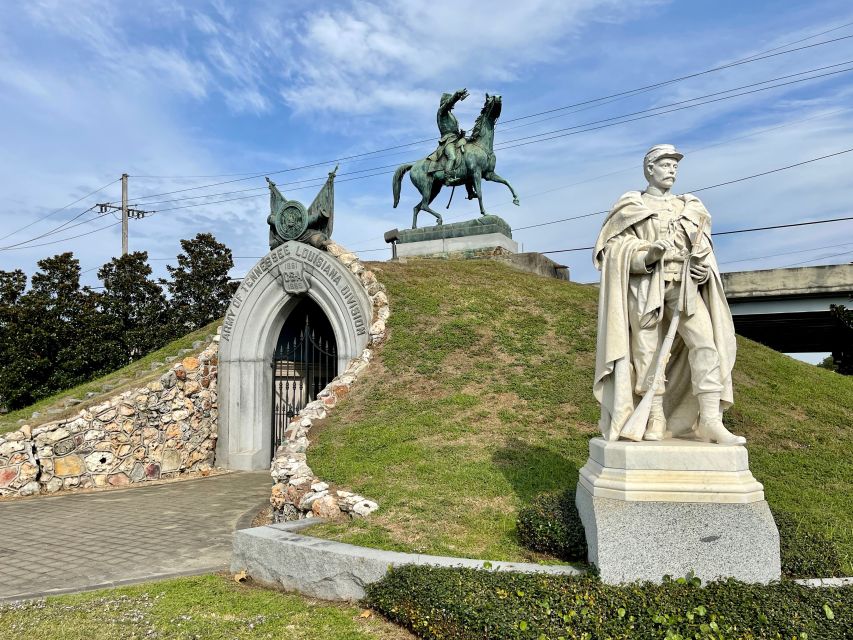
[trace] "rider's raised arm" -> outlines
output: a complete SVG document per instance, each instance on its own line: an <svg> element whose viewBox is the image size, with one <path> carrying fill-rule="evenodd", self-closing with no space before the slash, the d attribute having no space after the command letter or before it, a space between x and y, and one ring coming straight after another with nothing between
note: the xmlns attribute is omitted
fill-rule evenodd
<svg viewBox="0 0 853 640"><path fill-rule="evenodd" d="M439 111L442 113L446 113L453 109L453 108L458 101L463 100L469 95L467 89L463 88L453 93L450 99L440 105Z"/></svg>

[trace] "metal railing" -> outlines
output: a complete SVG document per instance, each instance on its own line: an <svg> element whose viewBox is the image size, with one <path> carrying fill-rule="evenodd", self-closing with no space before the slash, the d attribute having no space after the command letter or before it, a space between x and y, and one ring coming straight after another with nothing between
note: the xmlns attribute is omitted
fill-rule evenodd
<svg viewBox="0 0 853 640"><path fill-rule="evenodd" d="M271 364L273 369L272 408L272 456L285 439L285 431L293 417L309 402L315 399L317 394L337 375L337 358L334 338L317 334L310 324L306 315L306 323L297 335L287 340L278 340Z"/></svg>

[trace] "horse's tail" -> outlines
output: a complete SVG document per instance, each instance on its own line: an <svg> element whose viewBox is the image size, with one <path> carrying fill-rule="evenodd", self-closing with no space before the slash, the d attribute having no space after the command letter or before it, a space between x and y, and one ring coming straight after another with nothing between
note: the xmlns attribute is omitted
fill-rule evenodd
<svg viewBox="0 0 853 640"><path fill-rule="evenodd" d="M399 202L400 196L402 177L403 179L404 174L412 168L413 164L403 164L398 167L395 172L393 178L393 207L396 208Z"/></svg>

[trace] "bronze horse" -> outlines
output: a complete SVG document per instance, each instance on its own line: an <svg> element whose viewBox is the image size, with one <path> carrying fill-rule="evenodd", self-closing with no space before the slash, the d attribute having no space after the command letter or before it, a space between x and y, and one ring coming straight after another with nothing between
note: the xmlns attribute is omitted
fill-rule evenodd
<svg viewBox="0 0 853 640"><path fill-rule="evenodd" d="M435 216L438 226L443 223L442 216L429 206L444 186L452 187L465 185L468 193L468 199L478 198L481 215L487 215L483 205L482 190L482 179L505 184L512 193L514 205L519 205L518 196L509 182L494 172L496 158L493 149L495 123L501 113L501 95L486 95L486 100L465 147L461 166L457 177L452 180L446 179L444 170L428 173L430 161L426 158L399 166L396 170L393 179L394 208L399 204L402 177L405 173L411 170L410 179L421 194L421 200L413 209L413 229L417 228L417 216L420 211L425 211Z"/></svg>

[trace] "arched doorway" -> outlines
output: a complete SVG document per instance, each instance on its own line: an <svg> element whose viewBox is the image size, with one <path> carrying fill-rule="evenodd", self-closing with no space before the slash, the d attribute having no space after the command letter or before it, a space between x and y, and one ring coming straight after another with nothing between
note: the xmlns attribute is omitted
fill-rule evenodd
<svg viewBox="0 0 853 640"><path fill-rule="evenodd" d="M359 357L369 340L369 329L372 318L372 302L359 278L334 256L305 244L288 242L271 251L250 270L236 291L225 316L221 333L218 373L218 438L216 452L216 463L227 469L254 470L269 468L272 451L271 425L273 372L271 361L284 325L298 306L308 299L320 309L333 330L337 356L337 371L343 371L351 360Z"/></svg>
<svg viewBox="0 0 853 640"><path fill-rule="evenodd" d="M309 402L315 399L318 393L337 375L338 367L337 344L331 323L317 303L307 296L303 296L287 317L278 336L271 362L273 373L272 377L271 446L272 455L285 438L284 432L292 418Z"/></svg>

